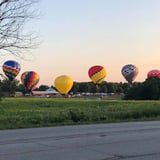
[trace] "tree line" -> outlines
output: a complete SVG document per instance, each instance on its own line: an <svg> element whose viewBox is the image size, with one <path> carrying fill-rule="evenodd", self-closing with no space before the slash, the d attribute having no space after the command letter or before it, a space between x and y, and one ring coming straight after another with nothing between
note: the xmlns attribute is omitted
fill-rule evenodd
<svg viewBox="0 0 160 160"><path fill-rule="evenodd" d="M130 86L128 83L124 83L120 82L121 83L107 82L105 81L98 85L96 85L92 82L74 82L73 86L69 93L77 94L78 93L98 93L96 92L103 93L125 93L129 90ZM0 81L0 92L5 94L8 95L14 95L16 91L17 92L22 92L23 94L27 93L27 91L25 87L19 81L15 79L16 80L11 81L7 79L5 79ZM55 90L57 89L53 86L43 85L43 84L41 85L34 90L39 91L44 91L51 87L55 89Z"/></svg>
<svg viewBox="0 0 160 160"><path fill-rule="evenodd" d="M73 86L69 93L75 94L82 93L108 93L106 94L112 93L116 93L118 94L123 93L124 95L123 99L128 100L159 100L160 98L160 78L156 77L149 77L151 78L147 78L144 82L136 82L131 85L129 83L115 82L107 82L105 81L98 85L96 85L92 82L74 82ZM15 92L22 92L23 94L27 93L27 91L25 87L19 81L15 79L16 80L11 81L7 79L5 79L0 81L0 91L1 95L8 96L14 96ZM34 90L39 91L44 91L51 87L52 87L56 90L57 89L53 86L43 85L44 84L41 85Z"/></svg>

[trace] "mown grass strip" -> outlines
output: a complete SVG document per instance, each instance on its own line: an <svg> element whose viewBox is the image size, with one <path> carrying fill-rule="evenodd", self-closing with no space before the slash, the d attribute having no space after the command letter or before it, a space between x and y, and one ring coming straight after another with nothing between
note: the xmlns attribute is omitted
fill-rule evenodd
<svg viewBox="0 0 160 160"><path fill-rule="evenodd" d="M24 128L33 127L41 127L62 125L79 124L107 123L114 122L140 121L153 120L160 120L160 101L133 101L111 100L87 99L57 98L30 98L7 98L3 99L0 103L0 129Z"/></svg>

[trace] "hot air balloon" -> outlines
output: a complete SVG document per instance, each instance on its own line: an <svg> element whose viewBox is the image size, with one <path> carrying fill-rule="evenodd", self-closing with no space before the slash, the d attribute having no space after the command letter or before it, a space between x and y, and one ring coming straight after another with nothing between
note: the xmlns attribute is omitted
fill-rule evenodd
<svg viewBox="0 0 160 160"><path fill-rule="evenodd" d="M72 78L66 75L60 75L62 76L58 76L55 80L54 83L57 90L63 95L65 95L69 92L73 85L73 81Z"/></svg>
<svg viewBox="0 0 160 160"><path fill-rule="evenodd" d="M9 80L13 80L19 73L21 68L19 63L13 60L9 60L5 62L2 67L3 71L5 74L9 79Z"/></svg>
<svg viewBox="0 0 160 160"><path fill-rule="evenodd" d="M155 69L150 71L149 71L147 75L147 78L153 77L157 77L160 78L160 70Z"/></svg>
<svg viewBox="0 0 160 160"><path fill-rule="evenodd" d="M22 83L26 88L29 92L33 92L31 91L35 89L37 84L39 81L39 76L36 72L32 71L27 71L23 73L22 73L21 77L21 81Z"/></svg>
<svg viewBox="0 0 160 160"><path fill-rule="evenodd" d="M102 66L98 65L94 65L96 66L92 66L90 69L89 67L88 74L91 79L95 84L99 84L103 81L107 74L107 73L106 69Z"/></svg>
<svg viewBox="0 0 160 160"><path fill-rule="evenodd" d="M135 79L139 72L138 68L134 65L132 64L128 64L124 66L123 67L121 70L121 72L125 79L130 83L132 83Z"/></svg>

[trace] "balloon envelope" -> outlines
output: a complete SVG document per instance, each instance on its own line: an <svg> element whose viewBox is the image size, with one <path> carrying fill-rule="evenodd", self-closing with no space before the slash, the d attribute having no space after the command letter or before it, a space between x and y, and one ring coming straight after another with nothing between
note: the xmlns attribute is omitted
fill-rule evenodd
<svg viewBox="0 0 160 160"><path fill-rule="evenodd" d="M135 79L137 76L139 72L138 68L134 65L132 64L128 64L124 66L123 67L121 70L121 72L125 79L130 83L132 83Z"/></svg>
<svg viewBox="0 0 160 160"><path fill-rule="evenodd" d="M2 67L3 71L5 74L9 79L9 80L13 80L19 73L21 69L20 64L17 62L13 60L9 60L5 62Z"/></svg>
<svg viewBox="0 0 160 160"><path fill-rule="evenodd" d="M96 66L92 66L90 69L89 67L88 74L90 78L95 84L99 84L103 81L107 74L107 73L106 69L102 66L98 65L94 65Z"/></svg>
<svg viewBox="0 0 160 160"><path fill-rule="evenodd" d="M66 75L62 75L58 77L57 77L54 82L56 89L62 94L67 94L69 92L73 85L73 81L72 78Z"/></svg>
<svg viewBox="0 0 160 160"><path fill-rule="evenodd" d="M160 78L160 70L155 69L150 71L149 71L147 75L147 78L153 77L157 77Z"/></svg>
<svg viewBox="0 0 160 160"><path fill-rule="evenodd" d="M24 86L25 86L28 91L31 91L35 89L37 84L39 81L39 76L36 72L32 71L28 71L24 72L21 76L21 81Z"/></svg>

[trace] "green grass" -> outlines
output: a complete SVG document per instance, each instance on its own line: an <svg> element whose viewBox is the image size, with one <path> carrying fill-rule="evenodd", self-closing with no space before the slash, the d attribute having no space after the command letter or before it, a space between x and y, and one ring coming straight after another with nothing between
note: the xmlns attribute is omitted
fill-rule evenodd
<svg viewBox="0 0 160 160"><path fill-rule="evenodd" d="M86 99L58 98L30 98L7 98L3 99L0 103L0 129L26 128L33 127L41 127L62 125L79 124L107 123L116 122L140 121L153 120L160 120L160 101L134 101L112 100Z"/></svg>

